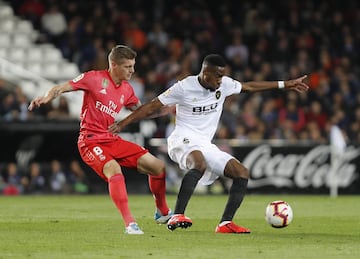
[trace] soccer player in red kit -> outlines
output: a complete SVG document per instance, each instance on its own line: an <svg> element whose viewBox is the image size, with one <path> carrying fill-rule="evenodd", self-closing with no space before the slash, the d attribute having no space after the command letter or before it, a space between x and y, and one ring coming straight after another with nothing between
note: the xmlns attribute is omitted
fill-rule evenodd
<svg viewBox="0 0 360 259"><path fill-rule="evenodd" d="M80 90L84 91L82 110L80 118L80 131L78 139L78 148L83 161L89 165L96 173L108 183L109 194L122 216L125 226L125 233L132 234L143 234L130 211L128 204L128 197L124 178L121 167L136 168L139 172L149 174L149 186L156 203L155 221L160 224L165 224L172 214L167 204L165 196L166 188L165 183L164 162L155 157L144 148L134 143L125 140L116 134L110 133L108 127L114 123L116 115L125 107L130 110L136 110L141 104L132 87L128 82L134 72L135 59L138 54L129 47L122 45L116 45L108 55L109 69L85 72L73 80L54 86L43 96L34 98L29 105L29 111L49 102L63 93Z"/></svg>

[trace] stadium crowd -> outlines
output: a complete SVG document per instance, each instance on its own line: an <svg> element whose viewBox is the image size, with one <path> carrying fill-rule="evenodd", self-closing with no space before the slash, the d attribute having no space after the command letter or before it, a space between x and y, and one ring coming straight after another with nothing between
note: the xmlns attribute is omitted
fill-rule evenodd
<svg viewBox="0 0 360 259"><path fill-rule="evenodd" d="M240 81L288 79L307 74L311 92L300 96L292 92L266 93L237 96L228 100L217 137L227 138L262 139L312 140L326 143L329 126L335 123L342 128L351 142L358 142L360 138L360 120L359 43L360 7L356 0L342 1L337 0L327 1L299 0L270 2L266 1L242 1L239 7L235 1L223 1L220 6L214 2L201 0L191 1L164 1L160 0L144 1L81 1L17 0L11 2L16 14L31 21L40 32L39 42L51 42L61 49L63 56L79 65L81 71L96 69L106 69L107 63L106 54L114 44L128 44L138 52L135 77L131 80L136 92L143 102L147 102L171 85L175 81L198 71L202 57L206 54L215 52L225 56L229 64L229 74ZM20 87L10 94L1 90L0 114L3 120L27 120L35 117L25 112L26 102ZM68 119L68 110L65 99L60 108L49 107L37 113L41 117ZM172 117L156 119L157 129L154 134L157 138L166 136L167 128L172 126Z"/></svg>
<svg viewBox="0 0 360 259"><path fill-rule="evenodd" d="M0 194L8 195L31 194L42 194L46 193L51 194L85 194L91 192L89 181L81 164L78 160L72 160L66 165L58 160L54 159L48 163L41 163L34 161L29 164L26 168L23 168L14 162L4 163L0 163Z"/></svg>
<svg viewBox="0 0 360 259"><path fill-rule="evenodd" d="M311 91L301 95L291 91L277 91L237 95L227 100L216 138L235 138L248 140L281 139L291 141L308 140L327 144L330 127L335 124L342 129L349 143L360 143L360 30L360 5L358 1L324 0L235 1L225 0L220 2L200 0L185 1L181 0L117 1L113 0L95 1L14 0L9 2L20 17L31 20L35 28L40 32L39 43L51 42L60 49L64 57L78 65L81 71L107 68L107 53L115 44L127 44L138 52L136 72L131 81L136 93L143 102L147 102L169 87L173 82L200 71L200 63L204 55L211 53L223 54L228 63L228 74L240 81L265 80L284 80L307 74ZM57 106L50 105L33 113L27 111L28 101L20 86L11 87L4 80L0 80L0 122L35 120L39 118L69 120L70 116L67 100L63 97ZM51 184L51 177L45 180L33 180L31 171L21 178L12 175L14 164L3 165L2 186L13 181L20 183L20 192L37 192L39 183L45 182L44 190L55 192L69 192L74 191L68 174L61 178L65 185ZM173 115L155 119L157 129L152 133L152 137L166 137L174 122Z"/></svg>

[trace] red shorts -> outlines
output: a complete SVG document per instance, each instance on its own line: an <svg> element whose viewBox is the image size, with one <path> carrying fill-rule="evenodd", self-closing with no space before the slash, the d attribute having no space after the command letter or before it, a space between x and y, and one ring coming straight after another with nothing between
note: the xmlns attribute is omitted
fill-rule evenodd
<svg viewBox="0 0 360 259"><path fill-rule="evenodd" d="M103 168L106 163L111 160L115 160L122 166L130 168L137 168L137 160L143 155L148 152L148 150L132 142L127 141L119 137L115 138L110 141L106 142L100 141L102 142L87 139L84 135L80 135L78 141L78 146L79 152L84 162L90 166L100 177L107 181L107 177L103 173Z"/></svg>

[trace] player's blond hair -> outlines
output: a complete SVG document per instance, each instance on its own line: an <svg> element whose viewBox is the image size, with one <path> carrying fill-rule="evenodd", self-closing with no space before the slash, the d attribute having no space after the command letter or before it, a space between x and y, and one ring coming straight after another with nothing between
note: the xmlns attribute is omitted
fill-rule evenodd
<svg viewBox="0 0 360 259"><path fill-rule="evenodd" d="M134 50L129 47L125 45L117 45L115 46L114 46L108 56L109 61L113 61L118 64L120 64L121 63L123 59L135 59L137 55L137 54Z"/></svg>

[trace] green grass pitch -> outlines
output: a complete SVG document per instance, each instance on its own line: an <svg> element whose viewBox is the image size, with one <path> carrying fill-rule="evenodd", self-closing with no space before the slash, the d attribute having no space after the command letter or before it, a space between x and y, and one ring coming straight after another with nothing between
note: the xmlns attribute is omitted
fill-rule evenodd
<svg viewBox="0 0 360 259"><path fill-rule="evenodd" d="M234 221L251 229L252 234L215 234L214 230L222 213L227 196L218 196L194 195L189 204L186 215L193 219L193 227L186 229L178 229L172 232L168 230L165 225L156 225L153 219L154 205L152 195L130 195L129 200L132 211L145 235L126 235L120 216L107 195L71 196L36 196L0 197L0 258L115 258L180 258L184 259L195 258L313 258L360 258L360 196L340 196L335 199L327 196L275 195L261 195L249 194L245 199L235 217ZM267 203L279 199L287 200L294 210L294 221L287 228L277 229L271 227L264 221L264 213ZM168 200L170 206L174 207L176 195L169 195Z"/></svg>

